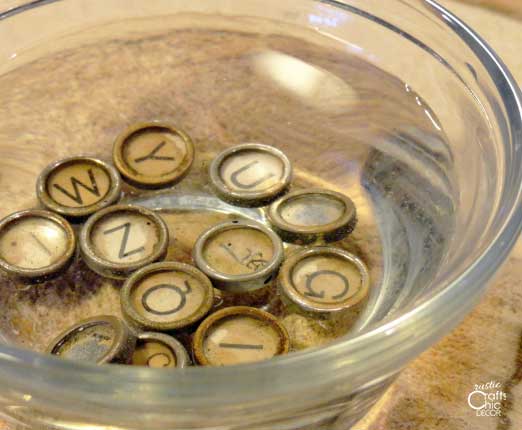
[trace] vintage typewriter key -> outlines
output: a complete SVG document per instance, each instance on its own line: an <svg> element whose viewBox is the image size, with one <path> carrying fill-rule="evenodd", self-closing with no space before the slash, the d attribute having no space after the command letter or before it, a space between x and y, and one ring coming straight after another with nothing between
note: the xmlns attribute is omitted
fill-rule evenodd
<svg viewBox="0 0 522 430"><path fill-rule="evenodd" d="M369 288L369 274L365 264L356 256L339 248L327 247L312 247L299 250L290 255L285 261L281 267L278 279L278 284L284 301L286 299L302 308L303 310L314 313L331 313L350 309L363 301L367 296Z"/></svg>
<svg viewBox="0 0 522 430"><path fill-rule="evenodd" d="M267 213L267 217L273 229L281 236L284 241L303 245L324 242L331 242L340 240L352 232L356 223L356 209L351 199L340 193L323 189L306 189L292 192L271 204Z"/></svg>
<svg viewBox="0 0 522 430"><path fill-rule="evenodd" d="M111 316L98 316L81 321L62 333L50 343L46 352L67 359L83 361L99 364L110 363L129 363L136 344L136 339L124 323L118 318Z"/></svg>
<svg viewBox="0 0 522 430"><path fill-rule="evenodd" d="M12 214L0 221L0 267L8 273L13 276L35 281L42 280L62 272L68 268L75 254L76 242L74 231L68 222L60 216L51 212L43 210L25 210Z"/></svg>
<svg viewBox="0 0 522 430"><path fill-rule="evenodd" d="M194 146L192 141L186 133L168 124L161 122L147 122L133 125L117 138L113 147L113 158L115 166L128 181L138 186L155 188L174 184L183 178L187 173L193 162L194 156Z"/></svg>
<svg viewBox="0 0 522 430"><path fill-rule="evenodd" d="M286 330L273 315L256 308L239 306L225 308L212 314L201 323L196 332L193 339L193 350L196 359L200 365L221 366L260 361L269 359L277 355L288 353L289 348L289 339Z"/></svg>
<svg viewBox="0 0 522 430"><path fill-rule="evenodd" d="M254 143L248 143L232 147L219 154L212 162L210 166L210 177L211 183L217 195L222 199L228 202L239 206L256 207L265 205L274 200L289 188L292 177L292 168L290 162L284 153L277 149L267 145Z"/></svg>
<svg viewBox="0 0 522 430"><path fill-rule="evenodd" d="M190 358L185 348L179 341L172 337L163 333L145 332L138 335L137 344L131 359L131 364L138 366L147 366L153 368L182 368L190 365Z"/></svg>
<svg viewBox="0 0 522 430"><path fill-rule="evenodd" d="M212 306L214 297L212 284L205 274L196 268L187 264L169 261L149 265L136 272L125 282L120 294L123 314L130 324L136 326L141 329L153 331L170 331L191 325L205 316Z"/></svg>
<svg viewBox="0 0 522 430"><path fill-rule="evenodd" d="M268 284L277 271L283 259L283 246L279 237L269 229L258 223L246 221L229 221L217 225L204 232L197 240L193 250L193 257L197 267L210 277L215 287L227 291L236 293L247 292L261 288Z"/></svg>
<svg viewBox="0 0 522 430"><path fill-rule="evenodd" d="M46 167L37 180L36 192L40 202L48 209L70 218L82 218L114 203L119 199L121 191L121 180L116 168L96 158L81 156L77 156L55 162Z"/></svg>
<svg viewBox="0 0 522 430"><path fill-rule="evenodd" d="M163 220L157 214L150 210L139 206L129 205L116 205L104 209L91 216L82 228L80 235L80 248L85 261L90 268L103 276L115 279L124 279L132 272L138 269L165 257L168 244L168 230Z"/></svg>

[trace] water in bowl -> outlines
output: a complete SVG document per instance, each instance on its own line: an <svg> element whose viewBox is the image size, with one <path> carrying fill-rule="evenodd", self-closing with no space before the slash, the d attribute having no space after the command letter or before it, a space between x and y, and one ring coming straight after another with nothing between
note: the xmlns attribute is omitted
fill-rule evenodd
<svg viewBox="0 0 522 430"><path fill-rule="evenodd" d="M191 134L196 146L196 158L188 178L172 188L152 192L126 188L124 199L160 210L169 225L171 240L169 258L189 262L192 243L203 229L225 219L240 216L263 220L262 211L234 208L218 200L208 187L207 170L210 159L226 147L243 142L260 142L278 147L288 155L295 169L294 188L322 187L346 194L356 203L359 223L351 236L336 245L358 254L369 266L372 279L371 293L367 305L353 325L344 325L339 331L309 337L306 346L318 345L341 335L353 336L393 315L394 310L410 303L428 283L441 263L454 223L454 182L451 175L452 157L443 129L436 116L415 89L372 64L371 59L355 46L326 38L312 31L283 27L278 23L238 17L221 22L217 17L183 16L109 24L29 47L0 68L0 161L2 217L18 209L38 206L33 188L37 175L49 162L69 156L87 154L110 160L112 142L121 131L134 122L155 119L167 120ZM78 261L64 276L42 285L27 286L1 276L0 283L0 336L6 342L41 351L52 336L82 318L102 314L120 315L118 283L100 278ZM250 304L261 306L271 298L253 296Z"/></svg>

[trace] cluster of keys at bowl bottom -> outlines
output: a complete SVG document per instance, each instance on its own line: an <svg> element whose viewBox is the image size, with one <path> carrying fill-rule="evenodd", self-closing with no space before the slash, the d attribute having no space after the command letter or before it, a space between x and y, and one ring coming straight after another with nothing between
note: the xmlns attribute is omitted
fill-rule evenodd
<svg viewBox="0 0 522 430"><path fill-rule="evenodd" d="M282 303L313 315L332 315L360 305L368 295L369 275L365 264L356 256L343 249L328 244L341 240L352 232L356 224L356 209L351 199L340 193L320 188L291 190L292 166L287 156L279 149L259 143L247 143L230 147L217 155L210 163L208 177L213 191L221 200L238 207L262 208L266 223L239 217L210 227L197 238L192 253L193 264L165 260L169 243L168 229L160 214L145 207L121 202L122 180L138 188L169 188L182 180L191 168L195 154L195 145L186 133L166 123L154 122L135 124L119 136L114 143L112 164L90 156L76 156L51 163L39 176L36 187L38 199L44 209L21 210L0 220L0 266L8 275L36 285L67 270L74 258L82 258L91 270L104 277L122 281L120 295L123 318L102 315L83 320L61 333L50 342L46 352L65 358L97 363L126 363L156 367L186 367L194 361L200 365L219 366L263 360L288 352L292 346L287 331L275 315L257 307L229 306L213 311L216 291L239 296L276 285ZM181 329L191 331L189 348L176 338ZM288 244L300 244L290 253L284 253Z"/></svg>

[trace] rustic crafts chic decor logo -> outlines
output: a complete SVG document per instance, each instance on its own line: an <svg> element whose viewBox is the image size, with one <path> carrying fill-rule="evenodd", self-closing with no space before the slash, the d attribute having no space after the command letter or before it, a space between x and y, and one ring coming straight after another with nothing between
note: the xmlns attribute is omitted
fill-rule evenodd
<svg viewBox="0 0 522 430"><path fill-rule="evenodd" d="M491 381L484 384L475 384L473 391L469 393L467 400L470 407L475 410L477 416L481 416L498 417L502 415L502 402L507 399L507 395L502 389L502 383L495 381Z"/></svg>

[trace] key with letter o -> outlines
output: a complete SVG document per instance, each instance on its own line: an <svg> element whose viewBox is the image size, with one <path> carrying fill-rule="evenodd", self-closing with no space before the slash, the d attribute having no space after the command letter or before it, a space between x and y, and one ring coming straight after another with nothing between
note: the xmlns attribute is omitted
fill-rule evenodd
<svg viewBox="0 0 522 430"><path fill-rule="evenodd" d="M193 324L205 316L209 311L213 303L214 296L212 284L205 274L196 268L187 264L169 261L149 265L136 272L125 282L120 292L122 311L126 319L130 324L143 330L156 331L167 331L179 329Z"/></svg>

